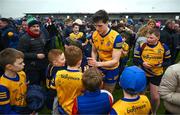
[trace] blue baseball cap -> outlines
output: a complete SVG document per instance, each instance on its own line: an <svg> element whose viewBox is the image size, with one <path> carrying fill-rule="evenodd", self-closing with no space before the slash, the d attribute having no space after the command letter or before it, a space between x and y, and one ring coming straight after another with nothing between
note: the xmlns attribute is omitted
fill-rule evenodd
<svg viewBox="0 0 180 115"><path fill-rule="evenodd" d="M132 66L125 68L120 78L120 82L119 83L121 87L125 90L130 90L133 92L131 93L136 93L143 92L145 90L146 86L146 75L144 71L140 68L136 66Z"/></svg>

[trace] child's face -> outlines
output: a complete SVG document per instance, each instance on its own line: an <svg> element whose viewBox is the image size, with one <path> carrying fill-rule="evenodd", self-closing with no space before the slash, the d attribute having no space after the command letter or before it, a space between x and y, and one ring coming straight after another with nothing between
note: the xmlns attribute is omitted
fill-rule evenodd
<svg viewBox="0 0 180 115"><path fill-rule="evenodd" d="M156 25L152 22L148 24L149 29L150 28L154 28L155 26Z"/></svg>
<svg viewBox="0 0 180 115"><path fill-rule="evenodd" d="M53 61L53 65L56 66L65 66L65 57L63 52L61 55L57 56L57 58Z"/></svg>
<svg viewBox="0 0 180 115"><path fill-rule="evenodd" d="M15 72L19 72L23 70L24 68L25 63L24 65L24 59L20 58L19 58L17 59L16 60L13 65L11 63L10 69Z"/></svg>
<svg viewBox="0 0 180 115"><path fill-rule="evenodd" d="M159 37L158 37L152 33L153 34L147 34L147 43L151 45L155 45L159 40Z"/></svg>
<svg viewBox="0 0 180 115"><path fill-rule="evenodd" d="M73 28L74 33L78 33L79 31L79 26L77 25L76 24Z"/></svg>

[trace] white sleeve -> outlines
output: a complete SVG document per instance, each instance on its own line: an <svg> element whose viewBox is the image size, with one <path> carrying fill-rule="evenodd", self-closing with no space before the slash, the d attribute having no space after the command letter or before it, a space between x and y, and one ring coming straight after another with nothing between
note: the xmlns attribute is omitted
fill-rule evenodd
<svg viewBox="0 0 180 115"><path fill-rule="evenodd" d="M105 90L101 90L101 93L107 93L110 97L112 101L113 104L114 101L113 96L112 95L109 91Z"/></svg>

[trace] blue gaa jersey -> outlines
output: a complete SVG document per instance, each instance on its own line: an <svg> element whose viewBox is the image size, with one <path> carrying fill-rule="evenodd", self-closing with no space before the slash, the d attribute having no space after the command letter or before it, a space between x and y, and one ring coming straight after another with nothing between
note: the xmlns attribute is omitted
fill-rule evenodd
<svg viewBox="0 0 180 115"><path fill-rule="evenodd" d="M134 99L130 99L124 98L121 99L113 105L113 109L111 110L110 115L139 115L144 114L142 115L147 115L151 113L151 105L148 99L145 95L142 95L138 96L138 97Z"/></svg>
<svg viewBox="0 0 180 115"><path fill-rule="evenodd" d="M18 72L17 76L14 78L9 78L8 76L4 75L1 76L0 81L0 113L3 114L9 114L7 113L12 114L13 112L11 111L16 111L16 109L18 109L22 108L23 109L26 105L26 100L25 102L27 89L26 80L26 76L24 72L22 71L20 72Z"/></svg>
<svg viewBox="0 0 180 115"><path fill-rule="evenodd" d="M153 67L151 68L146 68L142 67L143 71L144 69L148 77L154 76L158 76L162 75L164 71L163 72L164 68L161 66L160 68L158 65L163 63L164 61L165 60L169 58L170 60L171 56L170 51L168 47L164 44L161 44L159 41L158 44L154 46L151 46L146 43L145 43L141 46L139 47L135 53L134 57L141 59L143 62L147 62Z"/></svg>
<svg viewBox="0 0 180 115"><path fill-rule="evenodd" d="M79 96L74 100L73 111L72 109L72 114L108 114L110 111L112 107L113 101L113 97L111 93L105 90L97 90L96 92L92 92L86 91L83 96Z"/></svg>

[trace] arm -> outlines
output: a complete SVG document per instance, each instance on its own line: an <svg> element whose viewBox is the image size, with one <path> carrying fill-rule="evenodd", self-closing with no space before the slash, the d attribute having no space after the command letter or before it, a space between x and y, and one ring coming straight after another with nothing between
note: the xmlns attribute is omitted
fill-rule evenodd
<svg viewBox="0 0 180 115"><path fill-rule="evenodd" d="M176 105L180 106L180 99L179 101L180 93L175 91L177 90L176 89L180 86L177 84L179 84L178 82L180 78L179 79L180 75L179 77L176 70L175 72L175 66L170 66L166 71L162 78L161 83L159 87L159 92L162 99L164 99L164 100Z"/></svg>
<svg viewBox="0 0 180 115"><path fill-rule="evenodd" d="M170 50L167 45L163 44L165 50L163 64L162 62L162 67L167 67L171 65L171 55Z"/></svg>
<svg viewBox="0 0 180 115"><path fill-rule="evenodd" d="M141 58L141 47L139 45L138 48L134 50L134 52L133 63L138 66L141 65L142 66L143 64L143 60Z"/></svg>
<svg viewBox="0 0 180 115"><path fill-rule="evenodd" d="M88 58L88 63L90 66L103 67L112 67L119 63L119 60L121 56L122 50L122 39L120 35L117 35L114 41L112 55L112 60L100 62L96 61L97 56L97 52L94 47L93 45L92 48L92 58Z"/></svg>
<svg viewBox="0 0 180 115"><path fill-rule="evenodd" d="M112 67L120 62L119 61L122 51L120 50L122 49L113 49L112 58L112 60L102 62L96 61L95 57L96 59L96 54L92 53L92 58L88 58L88 63L90 66L101 67Z"/></svg>
<svg viewBox="0 0 180 115"><path fill-rule="evenodd" d="M119 61L122 51L122 49L113 49L112 58L112 60L103 62L97 62L97 67L112 67L117 64L119 63Z"/></svg>
<svg viewBox="0 0 180 115"><path fill-rule="evenodd" d="M0 114L15 114L17 113L13 111L10 104L10 97L9 90L5 87L1 85L0 86Z"/></svg>

